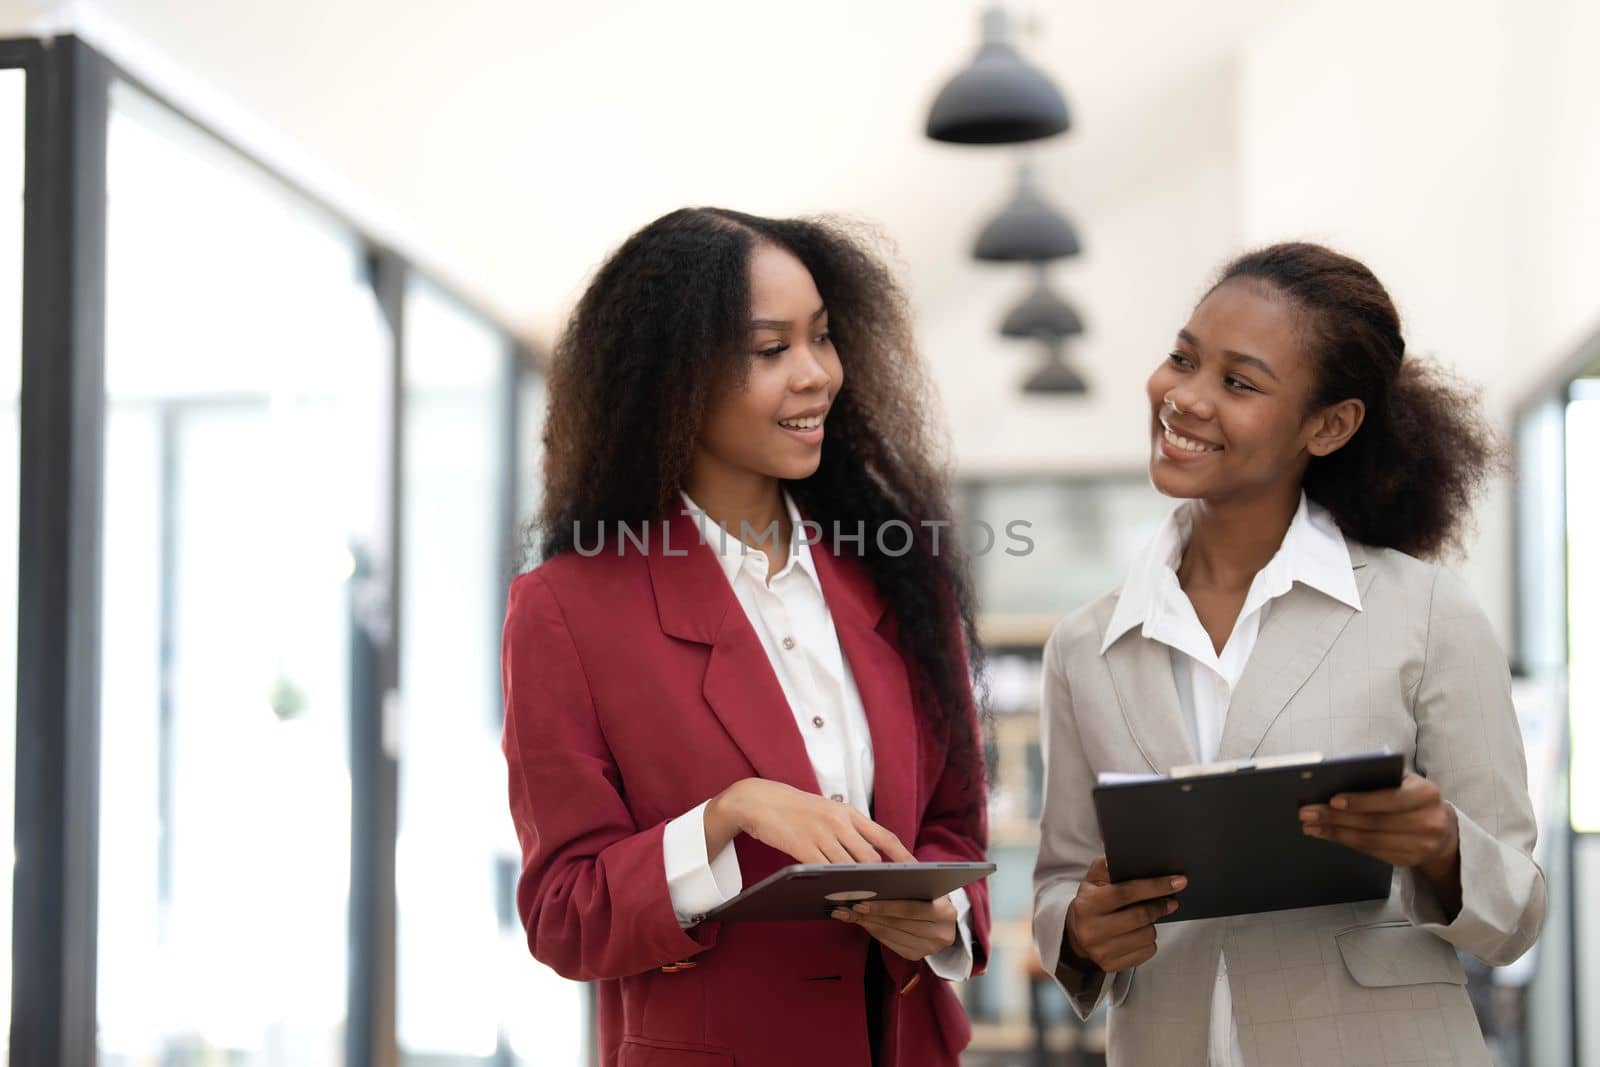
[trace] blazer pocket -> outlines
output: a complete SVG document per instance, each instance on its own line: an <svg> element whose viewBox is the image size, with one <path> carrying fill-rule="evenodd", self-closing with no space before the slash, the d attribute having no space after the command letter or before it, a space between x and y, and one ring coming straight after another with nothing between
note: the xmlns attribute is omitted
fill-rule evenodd
<svg viewBox="0 0 1600 1067"><path fill-rule="evenodd" d="M735 1067L734 1055L728 1050L625 1035L619 1049L618 1067Z"/></svg>
<svg viewBox="0 0 1600 1067"><path fill-rule="evenodd" d="M1334 936L1347 971L1358 984L1368 987L1379 987L1433 983L1464 985L1467 980L1453 946L1429 932L1418 929L1407 921L1401 920L1345 929Z"/></svg>

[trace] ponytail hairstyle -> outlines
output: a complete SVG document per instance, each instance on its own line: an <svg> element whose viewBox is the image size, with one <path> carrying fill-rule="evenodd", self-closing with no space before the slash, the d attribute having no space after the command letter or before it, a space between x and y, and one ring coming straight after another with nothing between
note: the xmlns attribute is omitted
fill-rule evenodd
<svg viewBox="0 0 1600 1067"><path fill-rule="evenodd" d="M1365 420L1350 440L1336 452L1311 459L1302 483L1307 496L1328 510L1342 531L1355 541L1429 559L1462 552L1474 501L1489 477L1505 467L1504 448L1480 409L1476 394L1434 361L1406 356L1399 315L1388 293L1370 270L1359 261L1316 244L1293 241L1248 252L1226 266L1213 289L1236 278L1255 282L1292 304L1299 314L1301 339L1315 366L1315 384L1308 399L1308 411L1353 398L1365 404Z"/></svg>

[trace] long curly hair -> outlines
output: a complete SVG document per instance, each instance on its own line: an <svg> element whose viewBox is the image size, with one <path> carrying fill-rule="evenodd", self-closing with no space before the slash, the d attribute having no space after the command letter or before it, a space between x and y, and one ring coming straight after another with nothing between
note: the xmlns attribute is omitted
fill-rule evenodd
<svg viewBox="0 0 1600 1067"><path fill-rule="evenodd" d="M1286 242L1245 253L1227 265L1212 289L1234 279L1254 280L1290 302L1299 312L1299 333L1316 365L1316 383L1307 403L1313 409L1351 398L1361 399L1367 412L1360 428L1341 450L1311 460L1302 483L1308 497L1327 508L1343 532L1357 541L1425 558L1460 553L1470 526L1475 499L1491 475L1506 468L1506 448L1482 412L1476 393L1433 360L1407 355L1398 310L1373 272L1358 260L1311 242Z"/></svg>
<svg viewBox="0 0 1600 1067"><path fill-rule="evenodd" d="M949 530L931 524L952 522L946 452L931 409L933 394L915 347L908 302L878 254L882 239L867 228L834 218L770 219L718 208L685 208L666 214L630 236L600 267L555 345L549 373L542 508L529 533L544 560L573 549L579 536L586 551L619 525L656 521L669 514L688 472L712 401L729 382L743 382L751 364L748 265L752 249L762 242L786 250L807 267L829 312L830 330L848 378L831 407L819 467L811 476L784 485L807 515L825 528L867 531L855 549L894 622L895 637L935 732L970 784L984 782L983 753L971 725L975 707L973 681L981 657L968 567ZM897 525L884 552L874 532L891 523L905 523L913 534L911 549L895 556L906 536Z"/></svg>

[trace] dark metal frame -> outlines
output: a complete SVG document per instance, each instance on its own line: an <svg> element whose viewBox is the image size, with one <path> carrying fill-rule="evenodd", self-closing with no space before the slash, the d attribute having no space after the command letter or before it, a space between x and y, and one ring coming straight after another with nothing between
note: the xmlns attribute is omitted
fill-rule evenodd
<svg viewBox="0 0 1600 1067"><path fill-rule="evenodd" d="M358 238L366 249L370 285L393 338L387 385L383 517L387 534L352 585L350 750L352 838L346 1060L350 1067L391 1067L400 1061L396 1038L395 865L398 795L392 716L399 668L404 316L405 283L416 270L403 256L369 236L362 226L214 130L82 41L69 35L47 40L0 41L0 68L22 68L26 78L18 636L16 811L11 1010L10 1063L91 1067L96 1063L102 502L104 493L106 154L111 85L125 83L216 141ZM507 580L512 572L515 472L502 485ZM480 319L497 320L453 287L429 281ZM507 382L508 432L514 434L517 398Z"/></svg>
<svg viewBox="0 0 1600 1067"><path fill-rule="evenodd" d="M96 53L71 37L3 45L0 63L26 70L26 91L18 628L16 810L12 974L24 978L12 984L11 1063L93 1065L96 1057L95 1023L99 764L100 550L103 467L103 409L107 65Z"/></svg>
<svg viewBox="0 0 1600 1067"><path fill-rule="evenodd" d="M351 831L351 881L349 903L350 963L346 1028L347 1064L392 1067L400 1061L396 1037L396 938L397 920L395 843L398 829L398 752L394 749L393 698L399 688L399 655L404 441L403 432L404 301L409 268L402 258L388 249L368 247L367 274L391 340L384 423L388 446L382 498L388 541L364 581L371 593L367 613L353 605L350 717Z"/></svg>

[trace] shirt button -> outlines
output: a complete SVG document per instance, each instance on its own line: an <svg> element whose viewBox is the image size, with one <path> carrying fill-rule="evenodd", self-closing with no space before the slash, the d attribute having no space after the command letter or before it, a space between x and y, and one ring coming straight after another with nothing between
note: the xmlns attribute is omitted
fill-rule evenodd
<svg viewBox="0 0 1600 1067"><path fill-rule="evenodd" d="M843 802L845 798L842 794L836 793L830 795L829 799L835 802Z"/></svg>
<svg viewBox="0 0 1600 1067"><path fill-rule="evenodd" d="M794 637L785 635L782 640L782 647L786 650L792 650L795 645Z"/></svg>
<svg viewBox="0 0 1600 1067"><path fill-rule="evenodd" d="M819 715L813 717L811 721L814 727L821 728L824 726L824 719Z"/></svg>

